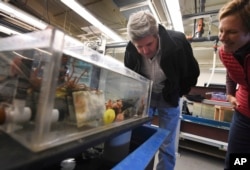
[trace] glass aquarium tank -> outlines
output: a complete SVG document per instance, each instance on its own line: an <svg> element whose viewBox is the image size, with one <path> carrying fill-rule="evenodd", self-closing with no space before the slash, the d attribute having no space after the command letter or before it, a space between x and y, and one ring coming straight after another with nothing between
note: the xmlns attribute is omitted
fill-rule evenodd
<svg viewBox="0 0 250 170"><path fill-rule="evenodd" d="M87 47L81 42L54 28L46 29L46 30L23 34L0 39L0 118L0 129L31 150L37 152L75 140L107 130L111 130L121 125L128 124L139 119L148 117L148 109L150 98L152 82L127 68L119 61L114 58L99 53Z"/></svg>

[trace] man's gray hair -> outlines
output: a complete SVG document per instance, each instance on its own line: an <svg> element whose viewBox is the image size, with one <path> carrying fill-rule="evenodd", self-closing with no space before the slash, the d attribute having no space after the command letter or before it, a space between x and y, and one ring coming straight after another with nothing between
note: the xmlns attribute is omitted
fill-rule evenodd
<svg viewBox="0 0 250 170"><path fill-rule="evenodd" d="M138 40L145 37L149 35L157 36L158 34L158 23L157 23L155 18L154 17L150 12L144 11L140 11L136 13L133 13L129 18L127 26L127 31L129 39L132 41Z"/></svg>

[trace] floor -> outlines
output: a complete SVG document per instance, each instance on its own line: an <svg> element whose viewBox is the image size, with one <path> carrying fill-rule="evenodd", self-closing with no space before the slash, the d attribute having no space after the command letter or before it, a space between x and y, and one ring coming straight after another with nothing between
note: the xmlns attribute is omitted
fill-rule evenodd
<svg viewBox="0 0 250 170"><path fill-rule="evenodd" d="M176 161L176 165L175 170L217 170L223 170L224 164L224 159L212 156L187 149L184 149L180 148L178 154ZM154 170L156 170L157 159L157 155L156 153L155 159Z"/></svg>

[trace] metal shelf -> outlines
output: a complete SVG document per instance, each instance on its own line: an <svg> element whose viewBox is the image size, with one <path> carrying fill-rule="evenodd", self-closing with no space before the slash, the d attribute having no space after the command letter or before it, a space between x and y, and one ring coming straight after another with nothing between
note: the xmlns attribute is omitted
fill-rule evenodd
<svg viewBox="0 0 250 170"><path fill-rule="evenodd" d="M182 132L180 132L179 137L183 139L186 139L201 143L212 146L217 147L222 150L226 151L227 149L228 143L217 140L212 139L196 135L188 133Z"/></svg>

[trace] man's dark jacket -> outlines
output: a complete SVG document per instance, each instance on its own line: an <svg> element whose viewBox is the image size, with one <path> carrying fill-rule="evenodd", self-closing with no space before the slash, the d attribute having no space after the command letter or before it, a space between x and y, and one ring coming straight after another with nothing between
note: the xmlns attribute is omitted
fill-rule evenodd
<svg viewBox="0 0 250 170"><path fill-rule="evenodd" d="M165 86L162 91L163 96L166 101L174 107L178 106L178 100L180 96L186 94L190 91L191 87L196 85L200 72L198 63L194 57L192 49L190 43L186 39L185 35L183 33L170 30L166 30L163 26L159 25L159 32L161 48L162 52L160 64L161 68L164 72L167 78L165 82ZM142 56L138 53L134 45L130 41L126 48L124 62L126 67L127 67L144 76L145 76L141 71Z"/></svg>

